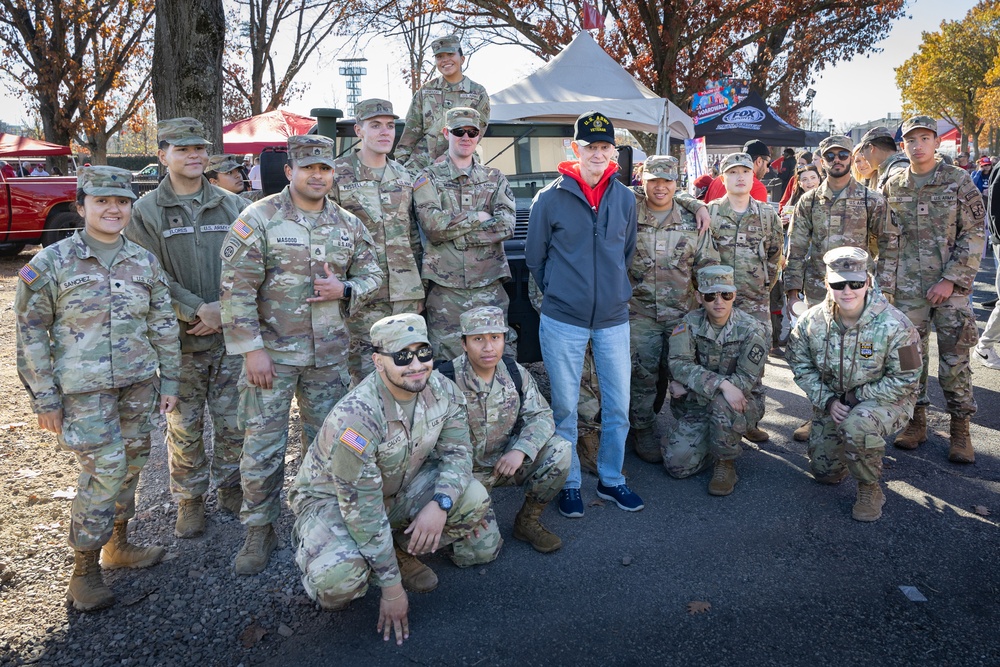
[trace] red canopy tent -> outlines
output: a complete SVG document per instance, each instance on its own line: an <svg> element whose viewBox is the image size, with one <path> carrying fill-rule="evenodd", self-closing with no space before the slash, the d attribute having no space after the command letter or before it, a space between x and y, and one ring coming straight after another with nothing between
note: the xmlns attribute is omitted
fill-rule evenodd
<svg viewBox="0 0 1000 667"><path fill-rule="evenodd" d="M289 136L307 133L316 123L315 119L284 110L276 110L234 122L223 127L223 149L226 153L241 154L250 153L257 154L268 147L285 145Z"/></svg>
<svg viewBox="0 0 1000 667"><path fill-rule="evenodd" d="M65 155L73 155L72 151L69 147L4 133L0 133L0 158L31 157L39 157Z"/></svg>

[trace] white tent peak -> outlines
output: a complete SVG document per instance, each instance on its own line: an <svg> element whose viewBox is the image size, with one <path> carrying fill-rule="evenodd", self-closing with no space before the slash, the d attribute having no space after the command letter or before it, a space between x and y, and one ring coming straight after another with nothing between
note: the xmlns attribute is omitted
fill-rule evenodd
<svg viewBox="0 0 1000 667"><path fill-rule="evenodd" d="M600 111L609 117L617 127L660 134L658 151L666 150L667 133L679 139L694 138L694 126L691 118L671 102L658 96L628 73L586 32L581 32L555 57L531 75L491 96L491 121L529 120L572 123L579 115L591 110Z"/></svg>

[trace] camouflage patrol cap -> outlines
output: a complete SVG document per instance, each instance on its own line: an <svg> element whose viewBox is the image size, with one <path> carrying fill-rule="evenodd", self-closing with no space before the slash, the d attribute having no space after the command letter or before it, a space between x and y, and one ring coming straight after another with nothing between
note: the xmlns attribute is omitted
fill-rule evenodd
<svg viewBox="0 0 1000 667"><path fill-rule="evenodd" d="M397 352L414 343L422 343L429 344L426 323L422 316L411 313L407 313L384 317L373 324L370 329L371 344L377 350L392 353Z"/></svg>
<svg viewBox="0 0 1000 667"><path fill-rule="evenodd" d="M826 265L826 274L828 282L855 281L866 281L869 256L865 250L855 247L846 246L830 250L823 256L823 260Z"/></svg>
<svg viewBox="0 0 1000 667"><path fill-rule="evenodd" d="M719 292L736 292L734 269L730 266L724 265L713 265L701 268L697 272L698 292L705 294Z"/></svg>
<svg viewBox="0 0 1000 667"><path fill-rule="evenodd" d="M236 156L228 154L221 154L219 155L213 155L209 157L208 165L205 171L220 173L227 173L239 168L242 164Z"/></svg>
<svg viewBox="0 0 1000 667"><path fill-rule="evenodd" d="M398 120L399 116L394 114L391 102L383 99L372 98L358 102L355 106L355 120L359 123L374 117L388 116Z"/></svg>
<svg viewBox="0 0 1000 667"><path fill-rule="evenodd" d="M456 129L462 127L473 127L482 128L482 123L481 116L477 110L469 107L457 107L449 109L446 113L446 127L449 129Z"/></svg>
<svg viewBox="0 0 1000 667"><path fill-rule="evenodd" d="M158 121L157 126L157 142L165 142L177 146L202 145L212 145L204 136L206 134L203 124L196 119L189 117L176 118Z"/></svg>
<svg viewBox="0 0 1000 667"><path fill-rule="evenodd" d="M460 39L458 35L452 34L432 41L431 47L434 55L437 55L441 53L458 53L461 47L460 43Z"/></svg>
<svg viewBox="0 0 1000 667"><path fill-rule="evenodd" d="M324 164L334 168L334 140L321 135L294 135L288 137L287 143L288 149L288 159L295 165L300 167L316 164Z"/></svg>
<svg viewBox="0 0 1000 667"><path fill-rule="evenodd" d="M739 166L745 167L753 171L754 167L754 160L748 153L730 153L722 161L720 169L721 173L724 173L730 169Z"/></svg>
<svg viewBox="0 0 1000 667"><path fill-rule="evenodd" d="M495 306L484 306L471 309L463 313L460 317L461 335L469 335L485 333L507 333L507 327L505 323L503 310Z"/></svg>
<svg viewBox="0 0 1000 667"><path fill-rule="evenodd" d="M877 126L868 130L861 138L859 145L863 147L877 138L887 138L891 139L895 142L894 134L887 128L883 126Z"/></svg>
<svg viewBox="0 0 1000 667"><path fill-rule="evenodd" d="M832 135L825 138L819 143L819 151L821 155L832 148L842 148L848 151L853 151L854 147L853 141L849 137L842 135Z"/></svg>
<svg viewBox="0 0 1000 667"><path fill-rule="evenodd" d="M679 162L674 156L654 155L648 157L644 164L642 178L644 182L648 180L660 178L674 181L678 180Z"/></svg>
<svg viewBox="0 0 1000 667"><path fill-rule="evenodd" d="M92 166L90 167L80 167L77 172L77 188L88 195L97 196L126 197L133 199L137 198L131 187L132 173L124 169L108 166Z"/></svg>
<svg viewBox="0 0 1000 667"><path fill-rule="evenodd" d="M902 125L902 136L905 137L910 132L916 129L925 129L937 134L937 122L931 117L924 115L919 115L907 119Z"/></svg>

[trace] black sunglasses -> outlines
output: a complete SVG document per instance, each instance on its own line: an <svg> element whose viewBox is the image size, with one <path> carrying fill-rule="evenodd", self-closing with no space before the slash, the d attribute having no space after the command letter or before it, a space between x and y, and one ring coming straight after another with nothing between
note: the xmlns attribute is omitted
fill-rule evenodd
<svg viewBox="0 0 1000 667"><path fill-rule="evenodd" d="M472 138L478 137L480 133L480 129L469 127L462 127L460 128L450 129L449 133L457 137L463 137L468 136Z"/></svg>
<svg viewBox="0 0 1000 667"><path fill-rule="evenodd" d="M724 292L720 293L716 292L717 293L704 293L702 296L705 302L714 302L717 296L721 296L723 300L728 301L732 301L735 297L735 292Z"/></svg>
<svg viewBox="0 0 1000 667"><path fill-rule="evenodd" d="M394 353L386 352L379 349L378 353L392 358L396 366L402 367L409 366L415 356L422 363L426 363L432 361L433 357L433 351L430 346L426 345L414 350L404 349Z"/></svg>
<svg viewBox="0 0 1000 667"><path fill-rule="evenodd" d="M839 282L829 283L830 288L836 291L843 291L847 285L853 290L859 290L865 287L867 281L841 281Z"/></svg>
<svg viewBox="0 0 1000 667"><path fill-rule="evenodd" d="M840 159L842 161L848 161L851 157L851 152L844 150L839 151L835 153L836 152L831 151L824 153L823 158L826 162L831 163L836 159Z"/></svg>

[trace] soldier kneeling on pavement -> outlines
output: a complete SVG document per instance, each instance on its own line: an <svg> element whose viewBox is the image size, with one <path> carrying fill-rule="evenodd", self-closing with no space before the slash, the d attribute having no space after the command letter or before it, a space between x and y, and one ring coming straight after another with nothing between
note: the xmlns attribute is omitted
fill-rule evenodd
<svg viewBox="0 0 1000 667"><path fill-rule="evenodd" d="M340 610L366 594L370 580L382 590L378 628L386 641L393 630L398 644L409 635L407 591L428 593L438 585L437 575L415 557L462 539L479 529L489 509L489 493L472 475L472 452L463 396L454 384L432 371L433 356L423 318L415 314L399 314L378 320L370 329L375 370L336 404L310 447L289 492L289 503L297 518L292 532L305 592L327 610ZM457 565L468 566L489 562L496 558L499 543L492 550L452 555Z"/></svg>
<svg viewBox="0 0 1000 667"><path fill-rule="evenodd" d="M721 265L704 267L697 271L698 292L697 298L702 308L688 313L672 333L669 350L671 408L678 423L663 451L664 465L669 474L676 478L685 478L701 471L714 461L714 471L708 487L709 494L719 496L729 495L738 481L734 461L742 452L740 442L750 424L757 424L764 411L759 395L752 392L763 372L770 341L764 323L733 306L737 291L733 267Z"/></svg>
<svg viewBox="0 0 1000 667"><path fill-rule="evenodd" d="M885 499L879 484L886 437L904 427L914 411L922 365L920 338L916 329L901 311L891 305L867 274L869 254L860 248L840 247L824 254L828 295L825 301L811 308L799 320L790 336L787 359L796 381L813 404L813 418L808 448L813 477L822 484L837 484L850 473L858 482L857 498L852 511L854 520L870 522L880 518Z"/></svg>
<svg viewBox="0 0 1000 667"><path fill-rule="evenodd" d="M567 478L571 462L571 444L556 434L552 411L529 372L504 353L506 328L503 310L492 305L467 310L460 318L463 354L438 368L440 372L455 381L464 394L473 447L473 474L490 492L494 486L512 485L525 486L525 500L515 519L513 534L515 538L530 543L535 550L545 554L561 548L561 539L540 523L540 517L545 508L558 494ZM471 535L452 544L455 556L498 550L502 542L492 507L485 518L486 530L477 537Z"/></svg>

